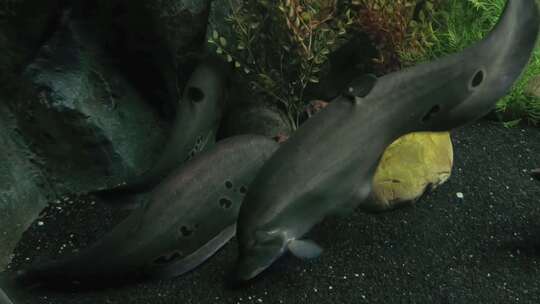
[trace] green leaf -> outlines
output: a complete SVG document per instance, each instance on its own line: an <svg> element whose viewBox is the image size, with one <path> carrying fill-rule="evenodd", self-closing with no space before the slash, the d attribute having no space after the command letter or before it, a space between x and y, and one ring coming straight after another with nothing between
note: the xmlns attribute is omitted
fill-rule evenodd
<svg viewBox="0 0 540 304"><path fill-rule="evenodd" d="M220 37L219 39L220 43L222 46L226 46L227 45L227 41L224 37Z"/></svg>

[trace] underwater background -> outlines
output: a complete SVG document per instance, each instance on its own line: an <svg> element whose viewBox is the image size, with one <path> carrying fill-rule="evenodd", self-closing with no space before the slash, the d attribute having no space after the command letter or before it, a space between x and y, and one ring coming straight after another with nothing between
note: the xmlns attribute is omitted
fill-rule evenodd
<svg viewBox="0 0 540 304"><path fill-rule="evenodd" d="M494 28L507 2L503 0L170 0L138 1L0 0L0 286L14 303L469 303L536 303L540 298L540 206L540 184L533 170L540 167L540 44L534 50L522 75L491 112L475 122L447 132L412 133L398 139L384 152L376 172L370 199L387 206L387 213L367 213L361 210L328 217L306 235L325 249L318 259L301 260L287 253L259 278L242 287L230 286L239 248L235 237L206 262L192 271L176 278L110 284L104 287L56 284L29 288L16 287L7 277L34 264L77 254L101 239L133 212L131 204L144 204L149 199L143 195L133 198L100 196L100 192L125 187L124 191L143 192L141 183L164 179L167 173L151 171L158 163L173 168L192 161L224 139L244 134L258 134L285 144L302 125L318 115L353 83L359 94L368 93L380 77L460 52L484 38ZM201 110L181 101L208 100L213 102ZM225 174L220 166L216 174Z"/></svg>

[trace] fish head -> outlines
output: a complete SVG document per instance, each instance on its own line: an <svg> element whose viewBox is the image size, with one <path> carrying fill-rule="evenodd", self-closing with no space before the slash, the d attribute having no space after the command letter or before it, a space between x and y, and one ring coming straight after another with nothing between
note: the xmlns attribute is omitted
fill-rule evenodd
<svg viewBox="0 0 540 304"><path fill-rule="evenodd" d="M256 231L254 235L245 242L241 242L240 252L235 275L237 281L247 281L255 277L270 266L273 262L283 255L286 250L286 241L277 234L260 231Z"/></svg>
<svg viewBox="0 0 540 304"><path fill-rule="evenodd" d="M182 151L181 155L185 155L184 161L191 159L193 156L215 141L215 137L223 114L225 110L227 94L229 87L229 71L225 65L216 58L208 57L199 64L191 75L185 87L177 109L175 121L170 137L168 141L175 150L166 150L175 155L167 154L168 159L177 157L178 151Z"/></svg>

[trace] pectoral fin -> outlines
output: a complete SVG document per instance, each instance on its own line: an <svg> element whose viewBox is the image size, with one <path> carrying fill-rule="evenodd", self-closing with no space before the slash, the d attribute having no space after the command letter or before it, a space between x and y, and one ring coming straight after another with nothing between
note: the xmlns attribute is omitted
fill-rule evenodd
<svg viewBox="0 0 540 304"><path fill-rule="evenodd" d="M288 248L291 253L295 256L299 258L307 259L311 259L316 258L320 256L323 250L319 245L312 241L308 240L293 240L288 243Z"/></svg>

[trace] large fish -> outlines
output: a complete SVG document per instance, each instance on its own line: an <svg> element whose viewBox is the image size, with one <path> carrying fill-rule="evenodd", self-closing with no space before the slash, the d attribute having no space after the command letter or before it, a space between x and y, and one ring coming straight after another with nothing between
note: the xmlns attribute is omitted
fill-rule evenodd
<svg viewBox="0 0 540 304"><path fill-rule="evenodd" d="M247 280L256 276L268 267L288 250L297 256L314 257L322 251L314 242L301 239L311 228L329 214L341 214L363 205L371 190L373 177L380 158L386 147L399 137L407 133L423 131L447 131L471 122L485 115L495 106L496 101L507 93L528 62L538 36L539 14L535 0L509 0L497 25L486 38L462 52L381 77L367 94L357 94L354 85L345 90L343 94L299 128L266 163L253 183L241 207L237 230L239 241L239 258L235 276L240 280Z"/></svg>
<svg viewBox="0 0 540 304"><path fill-rule="evenodd" d="M198 155L171 174L150 193L150 199L147 204L135 211L96 244L67 259L34 265L27 269L20 271L17 277L18 281L27 285L36 282L97 282L128 278L137 278L149 276L168 277L180 275L196 267L210 257L230 239L236 232L235 226L241 203L253 179L266 160L272 155L279 145L271 139L257 135L243 135L225 139L219 142L212 148Z"/></svg>
<svg viewBox="0 0 540 304"><path fill-rule="evenodd" d="M0 289L0 304L11 304L13 303L8 297L2 289Z"/></svg>
<svg viewBox="0 0 540 304"><path fill-rule="evenodd" d="M133 181L113 188L94 192L92 194L112 197L149 191L177 167L203 150L215 144L217 130L224 110L228 84L227 67L218 58L208 57L198 65L185 86L182 98L177 108L175 121L166 145L156 163L147 171Z"/></svg>

